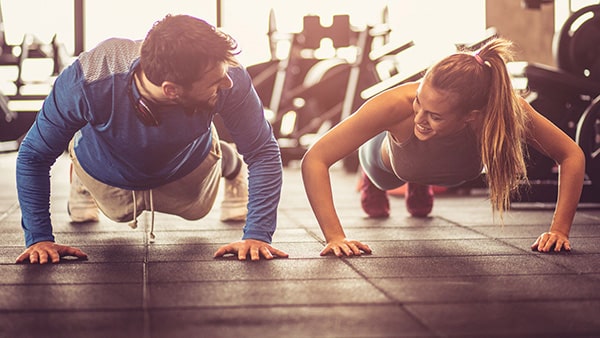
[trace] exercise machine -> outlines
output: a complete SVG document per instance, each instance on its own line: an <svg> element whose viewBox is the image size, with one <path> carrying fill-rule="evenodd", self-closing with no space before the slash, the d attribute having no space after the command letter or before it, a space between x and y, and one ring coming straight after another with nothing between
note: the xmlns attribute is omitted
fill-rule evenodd
<svg viewBox="0 0 600 338"><path fill-rule="evenodd" d="M534 108L548 118L578 143L583 150L586 157L586 174L580 203L600 203L600 57L600 4L585 7L573 13L565 22L554 41L553 52L558 68L529 62L523 67L522 74L527 80L528 94L526 98ZM558 173L557 165L550 159L534 149L529 149L528 174L530 185L522 187L520 199L513 202L555 202L557 197Z"/></svg>
<svg viewBox="0 0 600 338"><path fill-rule="evenodd" d="M301 158L314 139L351 114L364 101L359 94L363 89L379 81L375 65L389 56L411 47L414 43L410 41L400 43L388 44L390 30L386 23L388 10L384 7L381 24L374 26L367 25L358 29L352 26L348 15L335 15L330 26L321 26L320 17L311 15L303 17L303 30L297 33L285 34L277 31L274 14L272 10L269 19L269 39L272 59L267 62L247 67L259 96L263 102L281 149L284 165L293 160ZM277 58L277 47L282 41L288 43L289 47L286 57ZM373 45L385 45L384 52L374 52ZM329 49L329 55L319 56L323 49Z"/></svg>
<svg viewBox="0 0 600 338"><path fill-rule="evenodd" d="M13 78L2 79L2 87L0 91L0 151L13 151L18 149L20 142L33 123L43 101L51 89L54 79L70 61L70 57L64 45L58 39L55 34L50 43L43 42L32 34L25 34L20 44L12 45L7 43L1 8L0 6L0 67L4 69L13 69L15 74ZM51 65L48 70L48 74L41 79L30 80L24 76L30 61L47 59Z"/></svg>

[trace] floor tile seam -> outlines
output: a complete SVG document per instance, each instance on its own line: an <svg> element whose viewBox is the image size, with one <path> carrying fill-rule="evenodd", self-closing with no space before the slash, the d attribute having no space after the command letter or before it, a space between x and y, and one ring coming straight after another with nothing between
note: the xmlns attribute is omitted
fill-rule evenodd
<svg viewBox="0 0 600 338"><path fill-rule="evenodd" d="M591 220L592 221L598 222L600 220L600 216L592 215L584 211L580 213L580 217L583 217ZM598 223L593 223L596 224Z"/></svg>
<svg viewBox="0 0 600 338"><path fill-rule="evenodd" d="M216 310L221 309L225 310L238 309L279 308L318 308L345 307L358 307L371 306L382 307L397 306L396 304L381 302L352 302L348 303L291 303L251 304L229 305L207 305L167 306L149 306L148 312L163 311L190 310ZM0 314L39 313L37 312L46 314L50 310L54 312L87 312L91 313L100 312L142 312L142 307L108 307L104 308L100 307L96 308L61 308L2 309L0 309Z"/></svg>
<svg viewBox="0 0 600 338"><path fill-rule="evenodd" d="M326 242L321 233L314 231L310 228L305 225L299 224L297 228L301 229L324 247L326 246Z"/></svg>
<svg viewBox="0 0 600 338"><path fill-rule="evenodd" d="M0 264L10 266L10 265L21 266L38 266L41 268L45 267L60 266L76 266L87 265L91 266L96 265L104 265L111 264L117 266L121 265L144 264L143 257L139 260L133 260L127 261L123 260L111 261L94 261L89 259L69 258L61 257L61 261L58 263L53 263L49 262L44 264L16 263Z"/></svg>
<svg viewBox="0 0 600 338"><path fill-rule="evenodd" d="M0 225L2 225L2 222L10 215L14 212L19 209L19 203L20 202L16 201L8 207L5 212L0 213Z"/></svg>
<svg viewBox="0 0 600 338"><path fill-rule="evenodd" d="M494 239L487 237L457 237L455 238L441 237L439 238L434 238L426 239L428 238L405 239L377 239L367 240L370 242L441 242L464 241L495 241ZM514 238L517 239L527 239L530 237L523 237L521 238Z"/></svg>
<svg viewBox="0 0 600 338"><path fill-rule="evenodd" d="M186 245L201 246L221 246L226 245L232 243L229 241L225 241L221 242L217 241L211 241L209 242L185 243L156 243L156 242L149 245L150 247L155 246L182 246ZM311 240L302 240L304 239L296 240L274 239L271 244L276 246L278 244L289 244L293 243L302 244L314 244L315 242ZM239 239L233 239L238 240Z"/></svg>
<svg viewBox="0 0 600 338"><path fill-rule="evenodd" d="M350 259L343 257L339 258L366 282L374 288L380 293L387 299L394 304L402 308L404 307L401 302L389 292L383 288L373 282L370 277L364 273L359 269L349 262ZM414 314L410 313L414 320L415 320L424 327L429 328L428 326L417 317L414 316Z"/></svg>
<svg viewBox="0 0 600 338"><path fill-rule="evenodd" d="M483 235L486 237L490 237L485 234L479 231L474 230L480 228L499 228L501 229L508 226L522 226L524 225L496 224L491 224L472 226L466 225L442 216L436 216L436 218L443 220L457 227L474 232L478 234ZM528 224L526 225L537 226L543 226L540 224L541 225L534 224Z"/></svg>
<svg viewBox="0 0 600 338"><path fill-rule="evenodd" d="M600 275L597 271L588 273L527 273L481 274L468 274L458 275L454 274L425 276L421 275L413 276L368 276L364 275L359 277L338 277L294 278L244 279L227 279L219 280L215 279L207 280L180 280L154 281L149 278L146 286L168 284L202 284L237 283L262 282L274 282L289 281L293 282L300 281L330 281L334 280L347 281L361 281L366 280L370 282L393 279L394 280L407 280L412 279L416 280L435 279L439 280L444 279L475 278L519 277L538 277L569 276L581 278L588 278L591 280L596 281ZM122 281L120 282L85 282L73 283L75 282L63 283L52 282L44 283L4 283L0 284L0 288L5 287L57 286L92 286L97 285L128 286L143 285L144 281Z"/></svg>
<svg viewBox="0 0 600 338"><path fill-rule="evenodd" d="M98 265L102 265L113 264L117 265L134 264L143 264L143 259L139 260L132 260L126 261L122 260L116 261L92 261L88 259L79 261L80 260L75 259L74 260L66 263L64 257L60 257L63 259L58 263L53 263L49 262L44 264L31 264L27 262L19 263L12 262L6 263L0 263L0 267L5 266L65 266L74 265L76 264L80 266L89 265L87 266Z"/></svg>
<svg viewBox="0 0 600 338"><path fill-rule="evenodd" d="M366 259L389 258L407 259L412 258L446 258L473 257L503 257L501 256L512 257L518 256L525 257L529 257L530 255L519 253L509 253L487 254L480 254L476 253L470 254L445 254L443 255L439 254L425 255L427 254L411 255L380 255L374 252L368 255L363 253L360 257L353 257L353 259L357 259L362 258ZM600 253L569 253L571 254L561 256L564 257L584 257L594 255L600 255ZM537 255L534 251L533 255ZM308 259L312 259L314 258L305 258ZM540 252L538 255L542 255ZM320 259L318 257L314 259ZM290 259L295 259L293 258L287 258Z"/></svg>
<svg viewBox="0 0 600 338"><path fill-rule="evenodd" d="M144 222L144 233L143 237L144 243L144 254L142 268L142 290L143 328L142 337L147 338L151 336L151 317L148 311L149 304L151 301L148 282L149 276L148 265L150 237L151 236L148 232L148 222Z"/></svg>
<svg viewBox="0 0 600 338"><path fill-rule="evenodd" d="M24 239L22 244L16 244L0 245L0 249L20 249L24 250L25 248L25 244ZM6 233L3 234L6 235ZM21 231L21 233L20 236L22 233Z"/></svg>
<svg viewBox="0 0 600 338"><path fill-rule="evenodd" d="M101 261L92 261L89 259L85 261L78 261L66 263L65 262L59 263L65 265L69 264L90 265L97 265L116 264L120 265L131 264L144 264L165 263L165 264L178 262L183 263L205 263L228 262L238 262L237 258L225 258L219 257L215 258L197 259L183 259L161 260L157 260L149 259L145 261L143 256L141 259L137 260ZM325 259L334 259L332 258L325 258L318 256L318 252L314 257L290 257L286 258L282 257L276 257L271 260L262 259L259 261L246 260L241 262L249 264L261 264L258 262L271 261L275 261L285 260L296 261L309 260L311 261ZM4 263L0 263L0 267L5 266L18 266L31 265L28 263L23 263L8 262ZM48 266L52 266L49 262ZM80 246L81 249L84 246Z"/></svg>
<svg viewBox="0 0 600 338"><path fill-rule="evenodd" d="M563 269L573 271L571 272L577 273L581 273L574 269L574 267L572 267L566 264L564 264L558 261L552 260L547 256L537 255L539 256L534 256L537 257L539 259ZM583 255L584 257L588 255Z"/></svg>
<svg viewBox="0 0 600 338"><path fill-rule="evenodd" d="M149 281L150 286L154 285L191 284L223 284L230 283L235 284L248 283L263 282L261 283L270 282L319 282L342 281L353 282L360 281L364 281L364 278L360 277L322 277L310 278L306 277L300 278L283 278L251 279L232 279L188 280L179 280L157 281Z"/></svg>
<svg viewBox="0 0 600 338"><path fill-rule="evenodd" d="M527 251L527 250L517 246L504 240L501 238L490 236L482 232L472 228L469 228L459 223L449 220L446 221L453 223L456 226L463 229L468 229L468 230L483 236L491 240L496 241L503 244L523 252L526 252L531 253L531 250ZM530 237L525 237L528 238Z"/></svg>
<svg viewBox="0 0 600 338"><path fill-rule="evenodd" d="M506 257L515 258L516 255L522 258L527 257L540 257L542 253L531 252L533 253L509 253L487 254L452 254L438 255L417 255L395 256L379 256L375 253L369 254L363 254L359 256L345 257L347 259L391 259L401 259L424 258L458 258L462 257L465 258L472 257L470 258L479 257ZM579 254L575 256L585 256L591 254ZM559 254L565 257L572 254Z"/></svg>
<svg viewBox="0 0 600 338"><path fill-rule="evenodd" d="M349 262L350 259L343 257L342 256L341 260L360 276L370 285L374 288L393 304L400 308L407 313L408 316L424 328L431 331L435 332L435 329L431 327L424 321L418 316L414 313L410 311L404 306L402 302L395 297L389 292L383 288L374 283L369 276L365 274L356 267Z"/></svg>
<svg viewBox="0 0 600 338"><path fill-rule="evenodd" d="M86 308L73 307L73 308L58 307L34 308L25 308L3 309L0 308L0 314L6 314L13 315L33 313L47 314L49 310L53 313L63 313L78 312L76 313L87 312L91 313L100 312L141 312L143 311L141 307L133 306L131 307L108 307Z"/></svg>
<svg viewBox="0 0 600 338"><path fill-rule="evenodd" d="M531 236L522 235L524 236L500 237L490 237L489 235L485 235L485 237L457 237L449 238L445 237L426 239L428 238L406 239L398 239L384 240L380 239L368 240L371 241L379 241L383 242L390 241L451 241L455 240L466 241L466 240L471 241L492 240L499 239L527 240L531 240L532 243L535 239ZM573 236L569 236L570 239L600 239L600 235L575 235Z"/></svg>
<svg viewBox="0 0 600 338"><path fill-rule="evenodd" d="M556 298L550 299L549 298L539 298L523 299L484 299L468 301L407 301L402 304L407 307L428 305L432 306L455 305L470 305L503 304L537 303L558 303L562 302L583 303L587 302L600 304L600 298L579 297L573 298Z"/></svg>
<svg viewBox="0 0 600 338"><path fill-rule="evenodd" d="M443 229L458 226L463 229L473 231L481 235L485 235L485 233L473 230L477 229L486 228L499 228L499 225L465 225L451 221L447 221L454 223L446 225L405 226L373 226L369 225L351 226L346 228L353 230L388 230L399 231L403 230L410 231L418 231L434 229ZM55 234L69 234L73 233L82 234L100 234L123 233L128 233L135 234L141 230L135 229L125 228L114 230L95 230L85 231L80 229L72 230L66 230L56 229ZM166 234L171 235L175 233L221 233L237 231L238 230L220 229L195 229L191 230L183 229L176 229L172 230L164 230L154 231L159 239L161 234ZM282 230L303 230L312 234L316 234L317 237L321 238L321 234L312 230L320 230L302 226L296 228L278 229L274 234L282 233ZM535 226L543 227L543 225L521 224L505 225L504 228L508 227L515 228L526 226ZM575 234L575 237L587 238L590 235L579 235ZM580 226L596 226L596 224L576 224ZM600 237L599 235L591 235L592 239ZM525 237L513 237L516 238L527 238Z"/></svg>
<svg viewBox="0 0 600 338"><path fill-rule="evenodd" d="M306 308L322 308L327 309L333 306L346 307L362 307L366 305L380 307L394 307L398 305L385 302L348 302L334 303L328 302L330 303L282 303L260 304L256 303L252 304L226 305L200 305L190 306L192 305L178 307L181 309L205 309L209 310L222 309L245 309L268 308L297 308L301 307ZM156 306L151 309L154 310L159 311L166 310L172 310L174 307L162 307Z"/></svg>
<svg viewBox="0 0 600 338"><path fill-rule="evenodd" d="M529 254L538 252L537 253L531 256L535 259L536 259L552 264L558 267L574 273L577 273L577 271L570 267L566 265L559 262L554 261L550 261L548 257L544 257L541 252L536 251L529 249ZM504 239L496 238L495 240L499 241L499 242L519 250L527 252L525 249L520 248ZM546 253L546 255L545 256L549 255L560 254L561 253ZM563 255L567 256L569 254L568 252Z"/></svg>
<svg viewBox="0 0 600 338"><path fill-rule="evenodd" d="M472 279L482 278L486 279L504 277L554 277L558 276L563 277L569 277L586 278L595 281L600 277L600 272L591 272L589 273L513 273L491 274L481 274L459 275L451 274L453 275L443 275L425 276L421 275L413 276L374 276L369 278L372 280L387 280L391 279L396 280L422 280L429 279L427 280L455 279L474 278Z"/></svg>
<svg viewBox="0 0 600 338"><path fill-rule="evenodd" d="M365 277L365 280L372 284L374 284L377 280L394 279L419 279L423 280L430 279L447 279L470 278L481 278L504 277L514 277L537 276L549 277L558 276L575 276L579 278L587 278L596 282L598 273L597 272L583 273L569 273L557 272L555 273L540 273L536 274L528 273L500 273L478 274L447 274L425 275L370 275Z"/></svg>
<svg viewBox="0 0 600 338"><path fill-rule="evenodd" d="M324 260L328 259L333 260L337 258L330 255L322 256L315 254L315 256L307 257L276 257L271 260L262 259L259 261L253 261L249 260L243 261L239 261L234 257L201 258L195 259L176 259L160 260L144 257L140 259L109 261L75 260L72 262L62 262L63 265L73 264L84 265L107 265L112 264L117 265L140 264L159 264L182 263L206 263L229 262L237 262L249 264L260 264L260 262L285 261L311 261ZM407 259L438 258L472 258L479 257L483 258L490 257L508 257L512 258L519 257L534 257L547 260L551 257L583 257L595 255L600 255L600 252L596 253L540 253L521 250L525 253L489 253L457 254L429 254L407 255L380 255L376 253L368 254L362 254L359 256L343 257L347 259L399 259L403 260ZM19 266L30 265L26 263L4 262L6 263L0 263L0 267L5 266ZM152 257L152 252L148 254Z"/></svg>
<svg viewBox="0 0 600 338"><path fill-rule="evenodd" d="M143 281L131 281L109 282L63 282L65 283L57 282L50 282L28 283L0 283L0 288L8 286L25 287L44 286L42 287L57 286L100 286L104 285L119 286L133 286L138 285L142 287Z"/></svg>
<svg viewBox="0 0 600 338"><path fill-rule="evenodd" d="M584 273L570 272L563 272L560 271L552 273L531 273L527 272L519 273L499 273L495 272L485 273L471 274L467 273L447 274L420 274L414 277L420 277L425 279L430 278L437 278L480 277L487 277L518 276L536 276L540 275L545 276L562 276L569 275L576 276L580 277L584 275L591 276L588 278L596 279L596 277L592 277L598 274L598 272L588 272ZM384 274L378 274L376 275L370 275L369 278L381 278L385 279L390 278L413 278L412 275Z"/></svg>
<svg viewBox="0 0 600 338"><path fill-rule="evenodd" d="M534 227L538 227L546 229L550 226L545 223L543 224L535 224L525 222L518 224L505 224L502 228L502 225L498 224L480 225L482 224L469 224L471 223L459 224L463 227L469 229L488 228L486 229L493 228L501 228L499 229L507 228L511 228ZM574 227L580 226L593 227L599 226L597 223L574 223Z"/></svg>
<svg viewBox="0 0 600 338"><path fill-rule="evenodd" d="M236 262L250 264L259 264L262 262L287 261L295 261L310 260L310 261L323 259L327 259L320 256L310 257L275 257L272 259L266 259L262 258L257 261L253 261L249 259L243 260L242 261L238 260L236 256L229 256L227 257L217 257L210 259L188 259L166 260L149 260L148 263L162 263L183 262L187 263L194 262L205 262L203 263L212 262Z"/></svg>
<svg viewBox="0 0 600 338"><path fill-rule="evenodd" d="M83 311L92 312L119 312L124 311L147 312L150 316L152 311L161 311L166 310L170 311L198 309L203 310L228 309L234 309L241 308L245 309L256 308L271 308L275 307L280 308L286 307L287 308L324 307L329 308L333 306L353 307L378 306L397 306L393 303L384 301L375 301L371 302L343 302L337 303L333 302L313 303L308 302L280 303L261 303L238 305L188 305L166 306L158 306L148 305L147 310L140 306L106 307L50 307L28 308L0 309L0 314L6 312L10 314L17 312L21 312L25 313L32 312L42 312L47 313L48 311L57 312Z"/></svg>
<svg viewBox="0 0 600 338"><path fill-rule="evenodd" d="M186 310L221 310L244 309L256 309L267 308L271 309L276 308L321 308L328 309L332 307L363 307L367 306L384 307L397 306L397 304L386 302L323 302L321 303L297 302L295 303L257 303L247 304L225 305L184 305L169 307L171 306L154 306L150 308L150 311L163 311Z"/></svg>

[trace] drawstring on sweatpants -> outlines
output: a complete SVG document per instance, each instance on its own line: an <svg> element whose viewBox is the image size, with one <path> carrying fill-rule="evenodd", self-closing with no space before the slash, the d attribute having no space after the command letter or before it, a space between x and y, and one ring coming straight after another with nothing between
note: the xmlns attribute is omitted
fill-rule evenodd
<svg viewBox="0 0 600 338"><path fill-rule="evenodd" d="M150 189L150 198L151 216L151 226L149 236L150 238L150 242L154 242L155 236L154 231L153 233L154 227L154 213L153 195L153 191L154 190Z"/></svg>
<svg viewBox="0 0 600 338"><path fill-rule="evenodd" d="M133 207L133 219L129 224L129 225L132 229L136 229L137 227L137 207L135 191L132 191Z"/></svg>
<svg viewBox="0 0 600 338"><path fill-rule="evenodd" d="M153 191L154 190L150 189L150 197L151 225L149 234L150 242L154 242L155 236L154 231L153 233L154 227L154 215L155 213L153 199ZM133 208L133 219L129 224L129 225L132 229L136 229L137 227L137 204L135 191L132 190Z"/></svg>

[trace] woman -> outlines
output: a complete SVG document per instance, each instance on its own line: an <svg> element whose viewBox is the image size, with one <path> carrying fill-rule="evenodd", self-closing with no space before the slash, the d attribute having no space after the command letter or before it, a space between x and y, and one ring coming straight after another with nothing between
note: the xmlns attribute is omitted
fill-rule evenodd
<svg viewBox="0 0 600 338"><path fill-rule="evenodd" d="M555 160L560 166L558 201L550 229L539 236L531 248L541 252L571 250L568 237L583 185L585 165L583 152L571 138L535 110L513 90L506 65L512 58L510 41L498 38L489 42L475 54L459 53L448 56L430 68L421 81L401 85L384 92L369 100L351 116L337 125L314 144L304 156L302 166L304 184L310 203L327 242L321 255L332 253L338 256L371 253L369 246L358 241L347 239L335 210L332 196L329 167L358 148L361 165L364 171L361 192L361 200L364 211L371 217L388 217L389 205L385 191L396 188L407 182L407 208L415 216L426 216L431 210L433 200L430 185L455 186L478 176L484 171L489 190L492 209L500 214L509 207L512 194L526 178L526 143Z"/></svg>

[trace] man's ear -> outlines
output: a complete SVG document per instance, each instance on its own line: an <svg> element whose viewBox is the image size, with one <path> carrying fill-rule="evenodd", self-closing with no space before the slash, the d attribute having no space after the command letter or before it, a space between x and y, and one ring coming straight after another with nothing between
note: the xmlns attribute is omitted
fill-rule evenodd
<svg viewBox="0 0 600 338"><path fill-rule="evenodd" d="M181 86L169 81L164 81L161 86L163 93L168 99L173 100L177 99L181 94L182 90Z"/></svg>

